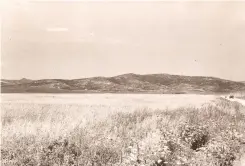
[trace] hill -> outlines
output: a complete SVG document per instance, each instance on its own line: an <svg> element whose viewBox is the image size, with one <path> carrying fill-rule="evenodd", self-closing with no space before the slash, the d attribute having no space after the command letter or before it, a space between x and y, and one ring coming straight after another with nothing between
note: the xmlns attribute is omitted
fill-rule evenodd
<svg viewBox="0 0 245 166"><path fill-rule="evenodd" d="M241 82L237 82L213 77L189 76L176 75L162 74L152 74L142 75L130 73L111 77L96 77L77 79L68 80L64 79L53 79L31 80L27 79L15 80L11 80L1 79L1 89L2 93L173 93L177 94L186 93L227 93L240 91L245 89L245 84Z"/></svg>

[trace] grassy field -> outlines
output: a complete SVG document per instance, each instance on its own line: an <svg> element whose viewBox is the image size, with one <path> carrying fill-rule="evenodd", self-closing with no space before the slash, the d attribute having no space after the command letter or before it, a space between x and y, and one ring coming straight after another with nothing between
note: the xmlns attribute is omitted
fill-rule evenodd
<svg viewBox="0 0 245 166"><path fill-rule="evenodd" d="M143 165L148 166L152 165L171 166L179 165L188 166L196 165L211 166L242 166L243 156L245 149L245 107L237 102L231 102L216 96L200 95L133 95L125 94L121 95L113 94L54 95L38 94L3 94L1 104L2 137L1 144L1 159L2 165L38 165L42 166L63 165L89 165L93 166L118 165L126 166L135 165Z"/></svg>

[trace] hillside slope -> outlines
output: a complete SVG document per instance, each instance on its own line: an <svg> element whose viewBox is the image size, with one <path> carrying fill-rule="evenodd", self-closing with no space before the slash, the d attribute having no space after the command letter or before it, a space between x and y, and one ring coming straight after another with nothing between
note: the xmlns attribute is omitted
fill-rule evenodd
<svg viewBox="0 0 245 166"><path fill-rule="evenodd" d="M110 77L97 77L78 79L69 80L61 79L54 79L32 80L25 79L17 80L1 80L1 89L2 93L94 93L102 93L106 92L119 93L186 93L221 93L234 92L238 91L245 90L245 84L240 82L236 82L212 77L188 76L173 75L165 74L155 74L141 75L131 73Z"/></svg>

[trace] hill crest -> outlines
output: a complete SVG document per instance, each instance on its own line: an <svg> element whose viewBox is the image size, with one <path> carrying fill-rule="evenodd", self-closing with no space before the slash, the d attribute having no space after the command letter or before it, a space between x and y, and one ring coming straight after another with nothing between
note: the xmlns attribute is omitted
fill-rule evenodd
<svg viewBox="0 0 245 166"><path fill-rule="evenodd" d="M131 73L127 73L125 74L119 75L112 77L96 77L76 79L50 79L32 80L24 78L20 80L11 80L1 79L1 89L2 93L173 93L177 94L184 93L227 93L241 91L245 91L245 84L241 82L237 82L213 77L191 76L176 75L164 74L166 73L158 74L147 74L143 75Z"/></svg>

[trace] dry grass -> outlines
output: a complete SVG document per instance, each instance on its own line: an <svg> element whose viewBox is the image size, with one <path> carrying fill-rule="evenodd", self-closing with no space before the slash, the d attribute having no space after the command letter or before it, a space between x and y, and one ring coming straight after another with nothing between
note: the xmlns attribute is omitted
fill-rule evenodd
<svg viewBox="0 0 245 166"><path fill-rule="evenodd" d="M117 165L165 165L172 166L179 165L192 166L196 165L211 166L231 166L238 163L242 154L244 153L245 133L245 115L242 113L245 109L242 105L230 102L224 99L219 99L213 103L204 105L200 108L196 107L183 107L167 110L168 109L158 110L146 108L133 111L131 107L118 107L116 112L112 111L108 111L108 107L102 105L86 106L82 107L74 104L33 104L30 109L30 105L24 103L10 104L5 103L1 105L2 109L2 146L1 150L2 160L2 165L38 165L42 166L55 165ZM98 109L107 114L96 114Z"/></svg>

